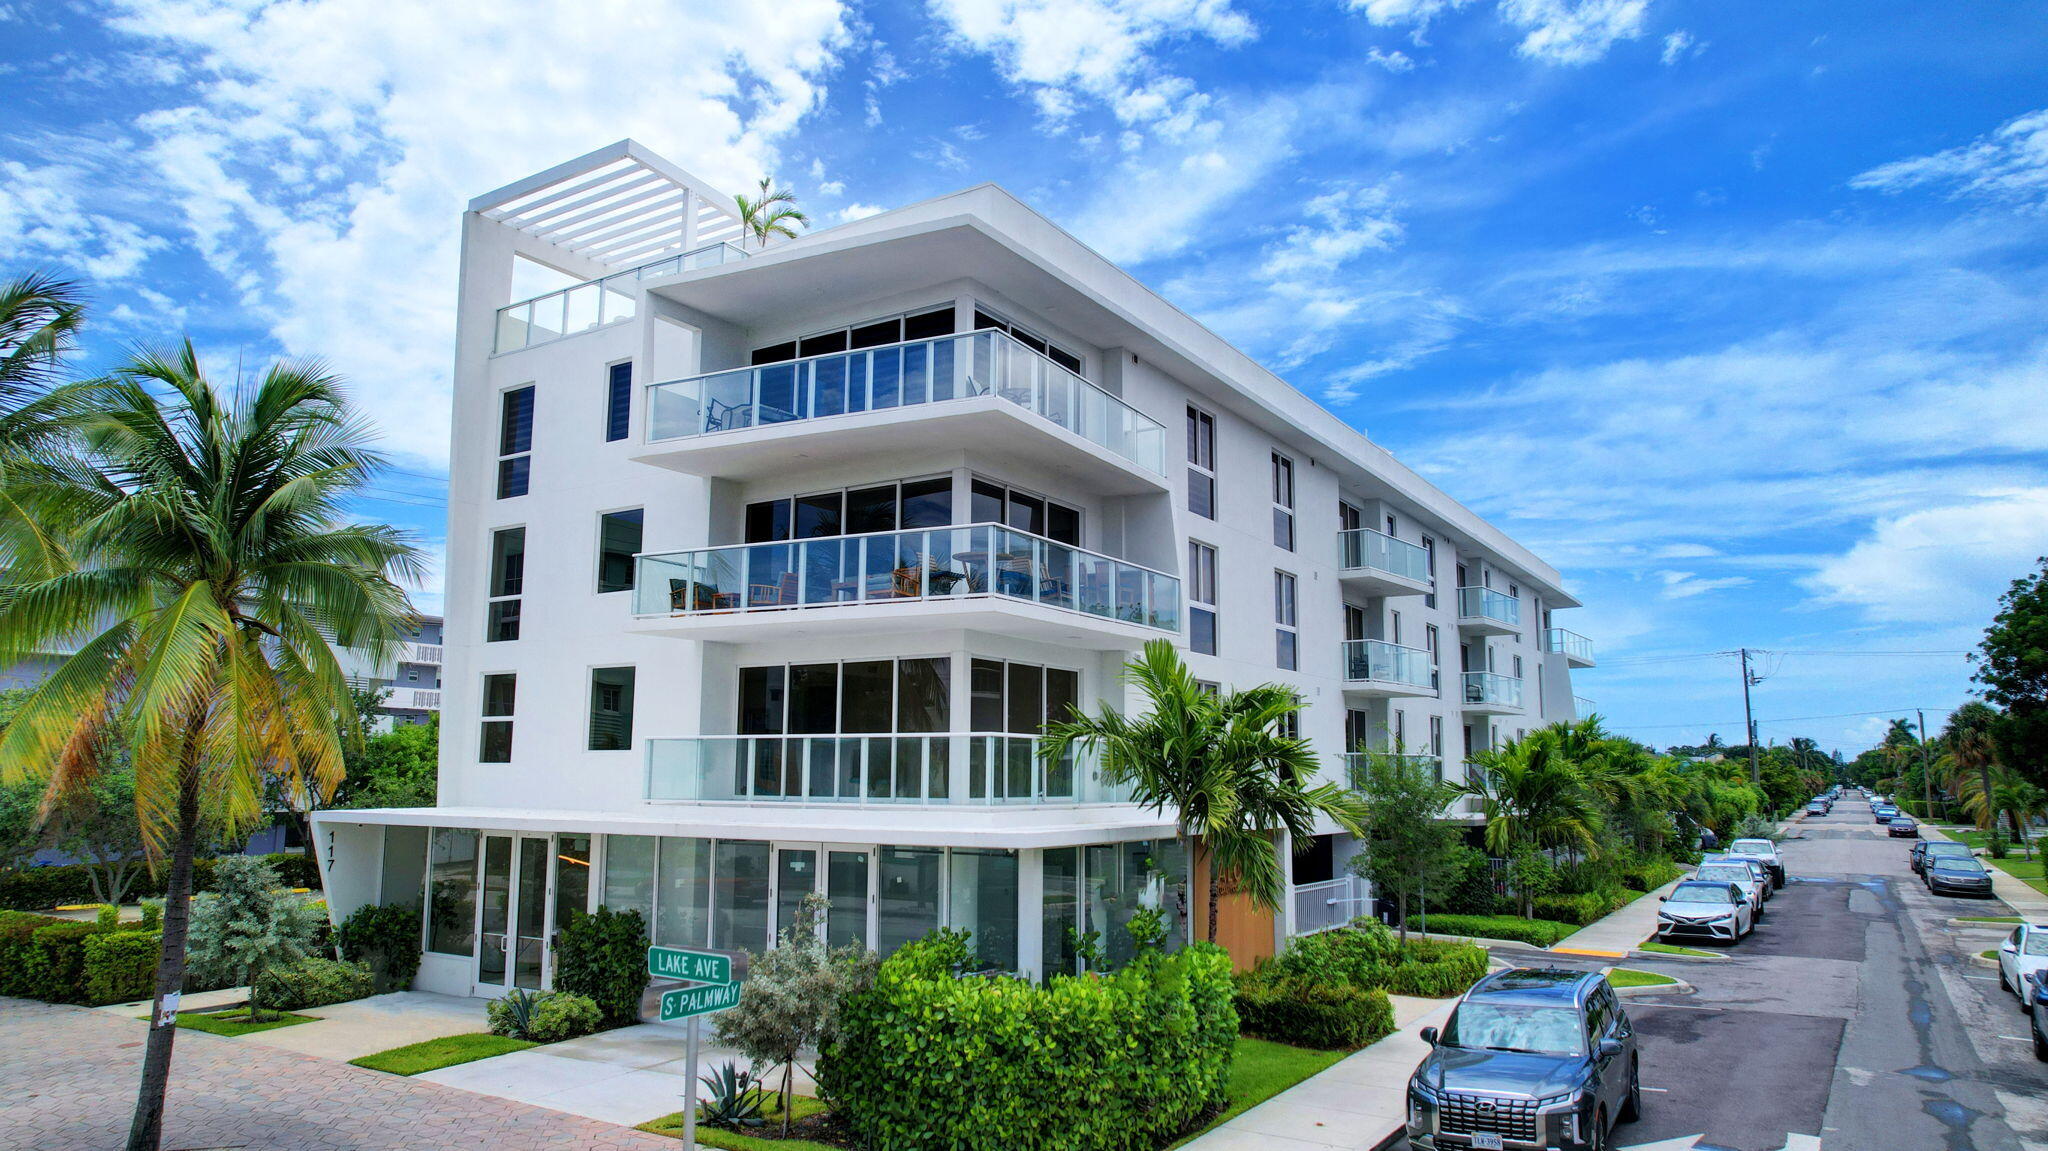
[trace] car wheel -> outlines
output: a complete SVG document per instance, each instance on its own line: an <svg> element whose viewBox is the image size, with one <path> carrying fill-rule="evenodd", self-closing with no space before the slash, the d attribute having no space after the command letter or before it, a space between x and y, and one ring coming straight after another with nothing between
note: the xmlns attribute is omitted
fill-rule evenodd
<svg viewBox="0 0 2048 1151"><path fill-rule="evenodd" d="M2002 963L1998 970L1998 978L2001 990L2012 992L2014 989L2010 981L2006 975Z"/></svg>
<svg viewBox="0 0 2048 1151"><path fill-rule="evenodd" d="M1619 1121L1625 1123L1638 1121L1642 1115L1642 1095L1639 1078L1639 1061L1632 1061L1627 1095L1622 1104L1619 1114Z"/></svg>
<svg viewBox="0 0 2048 1151"><path fill-rule="evenodd" d="M2032 1030L2033 1048L2038 1061L2048 1062L2048 1038L2044 1038L2041 1027L2037 1024Z"/></svg>
<svg viewBox="0 0 2048 1151"><path fill-rule="evenodd" d="M1590 1151L1608 1151L1609 1141L1607 1114L1605 1107L1600 1107L1595 1113L1589 1146Z"/></svg>

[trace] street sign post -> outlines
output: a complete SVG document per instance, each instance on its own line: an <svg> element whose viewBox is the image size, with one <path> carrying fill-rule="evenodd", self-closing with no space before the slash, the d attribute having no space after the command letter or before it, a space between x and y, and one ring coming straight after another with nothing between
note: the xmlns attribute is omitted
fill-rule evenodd
<svg viewBox="0 0 2048 1151"><path fill-rule="evenodd" d="M692 985L662 992L659 1018L664 1022L687 1020L686 1071L683 1146L688 1151L697 1151L695 1139L698 1071L703 1016L736 1006L741 998L741 984L733 978L731 956L722 953L650 944L647 954L648 972L654 977L689 981Z"/></svg>

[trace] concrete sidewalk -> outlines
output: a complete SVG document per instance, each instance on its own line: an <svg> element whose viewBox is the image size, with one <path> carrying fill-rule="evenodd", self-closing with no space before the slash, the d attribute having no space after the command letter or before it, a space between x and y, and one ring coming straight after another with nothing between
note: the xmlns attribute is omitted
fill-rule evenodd
<svg viewBox="0 0 2048 1151"><path fill-rule="evenodd" d="M1377 1151L1405 1135L1406 1086L1410 1075L1430 1049L1417 1033L1422 1026L1442 1026L1457 1001L1391 996L1397 1025L1394 1033L1185 1144L1183 1151Z"/></svg>
<svg viewBox="0 0 2048 1151"><path fill-rule="evenodd" d="M1640 944L1654 935L1661 896L1669 893L1684 878L1681 877L1633 901L1605 917L1558 942L1550 950L1557 953L1585 955L1607 958L1627 958Z"/></svg>

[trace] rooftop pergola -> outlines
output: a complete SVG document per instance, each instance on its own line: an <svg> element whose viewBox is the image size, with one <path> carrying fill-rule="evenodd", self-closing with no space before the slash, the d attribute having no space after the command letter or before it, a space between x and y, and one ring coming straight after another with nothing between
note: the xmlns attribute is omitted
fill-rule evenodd
<svg viewBox="0 0 2048 1151"><path fill-rule="evenodd" d="M736 204L730 196L629 139L625 139L471 200L469 210L565 250L621 270L722 241L742 241L741 226Z"/></svg>

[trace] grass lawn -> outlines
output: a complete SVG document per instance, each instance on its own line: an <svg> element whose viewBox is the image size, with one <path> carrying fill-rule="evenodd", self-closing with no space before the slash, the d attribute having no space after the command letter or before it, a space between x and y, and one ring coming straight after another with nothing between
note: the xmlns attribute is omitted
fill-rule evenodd
<svg viewBox="0 0 2048 1151"><path fill-rule="evenodd" d="M1228 1091L1228 1105L1203 1131L1229 1120L1341 1060L1350 1052L1313 1050L1252 1038L1237 1040ZM698 1126L697 1137L700 1144L730 1151L844 1151L834 1146L803 1140L782 1140ZM682 1127L681 1111L641 1125L640 1130L680 1138ZM797 1097L794 1114L799 1120L817 1113L824 1106L813 1099ZM1202 1133L1196 1131L1172 1146L1178 1146Z"/></svg>
<svg viewBox="0 0 2048 1151"><path fill-rule="evenodd" d="M179 1013L178 1024L179 1028L205 1032L211 1034L232 1037L315 1021L317 1017L277 1012L265 1012L269 1018L259 1023L248 1023L248 1012L244 1009L228 1012L202 1013Z"/></svg>
<svg viewBox="0 0 2048 1151"><path fill-rule="evenodd" d="M1638 944L1636 949L1647 952L1698 957L1716 957L1716 953L1682 946L1669 944L1653 940Z"/></svg>
<svg viewBox="0 0 2048 1151"><path fill-rule="evenodd" d="M700 1123L696 1132L698 1145L734 1151L844 1151L837 1146L804 1139L784 1140L760 1135L706 1127ZM683 1112L679 1111L640 1125L639 1130L680 1139L683 1132ZM792 1118L799 1121L824 1112L825 1104L801 1095L793 1097ZM772 1096L764 1106L763 1114L770 1122L755 1132L769 1132L779 1130L781 1112L777 1101Z"/></svg>
<svg viewBox="0 0 2048 1151"><path fill-rule="evenodd" d="M352 1065L403 1076L409 1076L529 1048L536 1045L530 1041L484 1033L469 1033L438 1038L399 1047L350 1060Z"/></svg>
<svg viewBox="0 0 2048 1151"><path fill-rule="evenodd" d="M1966 916L1964 917L1955 917L1958 922L2002 924L2017 924L2023 921L2018 916Z"/></svg>
<svg viewBox="0 0 2048 1151"><path fill-rule="evenodd" d="M1674 978L1653 972L1623 968L1614 968L1607 973L1607 978L1610 984L1617 988L1671 985L1677 982Z"/></svg>

